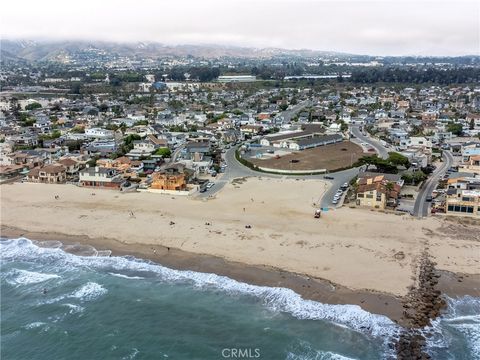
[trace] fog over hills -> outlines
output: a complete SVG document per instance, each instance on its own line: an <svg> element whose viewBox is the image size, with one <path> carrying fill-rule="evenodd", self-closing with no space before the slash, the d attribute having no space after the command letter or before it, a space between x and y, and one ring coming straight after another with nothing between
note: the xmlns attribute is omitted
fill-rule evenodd
<svg viewBox="0 0 480 360"><path fill-rule="evenodd" d="M163 57L180 57L189 56L208 59L227 57L250 58L270 58L283 55L306 57L325 56L348 56L348 54L338 53L326 51L315 51L306 49L296 50L291 50L275 48L255 48L231 46L213 45L165 45L160 43L148 42L125 43L92 41L49 41L15 40L1 39L1 48L2 56L13 57L30 61L43 61L54 60L61 55L69 55L80 52L93 51L104 51L110 54L122 56L152 58Z"/></svg>

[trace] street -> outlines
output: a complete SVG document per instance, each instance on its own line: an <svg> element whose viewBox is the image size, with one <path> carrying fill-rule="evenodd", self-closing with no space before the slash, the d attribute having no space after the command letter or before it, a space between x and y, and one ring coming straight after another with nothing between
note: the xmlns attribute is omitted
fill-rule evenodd
<svg viewBox="0 0 480 360"><path fill-rule="evenodd" d="M367 135L363 135L363 134L360 130L360 126L351 126L350 129L351 134L353 134L360 142L369 144L372 148L374 148L378 155L380 157L384 159L388 158L388 153L392 150L390 150L381 144L378 140L374 139Z"/></svg>
<svg viewBox="0 0 480 360"><path fill-rule="evenodd" d="M453 157L451 153L447 151L444 151L443 154L444 161L431 175L425 182L416 199L413 212L413 215L417 217L424 217L428 216L428 210L430 206L430 202L426 202L426 197L432 194L433 190L435 190L438 184L439 180L453 164Z"/></svg>

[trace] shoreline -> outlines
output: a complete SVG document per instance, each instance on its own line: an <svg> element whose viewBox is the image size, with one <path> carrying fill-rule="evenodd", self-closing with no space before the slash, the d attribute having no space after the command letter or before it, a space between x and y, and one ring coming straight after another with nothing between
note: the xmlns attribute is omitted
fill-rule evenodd
<svg viewBox="0 0 480 360"><path fill-rule="evenodd" d="M364 310L372 313L386 316L400 325L408 327L408 322L403 315L403 304L405 297L365 289L361 290L354 290L321 278L314 278L307 275L290 272L277 268L264 265L253 265L227 260L221 257L211 255L194 253L157 244L126 243L110 238L91 238L87 236L73 235L51 232L34 232L1 224L1 236L7 238L14 238L25 237L31 240L41 241L54 240L59 241L66 245L78 244L93 246L97 251L110 250L113 256L122 256L129 255L141 259L150 260L162 266L178 270L187 270L205 273L213 273L246 283L261 286L289 288L299 294L305 299L333 305L358 305ZM440 276L437 288L441 293L450 297L455 297L468 295L480 298L480 275L453 273L446 271L438 271Z"/></svg>

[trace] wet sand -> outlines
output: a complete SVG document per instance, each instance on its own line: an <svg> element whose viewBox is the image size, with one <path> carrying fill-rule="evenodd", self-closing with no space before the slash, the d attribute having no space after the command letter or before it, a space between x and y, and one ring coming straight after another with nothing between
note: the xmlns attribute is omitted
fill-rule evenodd
<svg viewBox="0 0 480 360"><path fill-rule="evenodd" d="M91 246L99 251L108 250L115 256L123 256L128 255L143 259L150 260L167 267L180 270L189 270L226 276L241 282L263 286L288 288L300 294L303 298L330 304L348 304L357 305L369 312L384 315L401 325L407 325L403 316L402 297L384 293L372 291L352 290L324 279L314 278L301 274L297 274L266 266L259 267L236 262L227 261L219 257L190 253L180 250L157 245L139 244L127 244L109 238L93 239L83 236L75 236L58 233L47 233L29 232L14 227L2 226L1 233L3 237L14 238L25 237L32 240L43 241L59 241L66 245L78 244ZM452 297L468 295L480 297L480 275L456 274L442 271L438 288L443 293Z"/></svg>

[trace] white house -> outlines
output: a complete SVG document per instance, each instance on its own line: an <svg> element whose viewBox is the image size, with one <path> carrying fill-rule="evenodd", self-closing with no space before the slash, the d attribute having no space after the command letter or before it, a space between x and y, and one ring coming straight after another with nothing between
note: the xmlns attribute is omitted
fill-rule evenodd
<svg viewBox="0 0 480 360"><path fill-rule="evenodd" d="M108 130L100 128L90 128L85 130L85 135L88 137L101 139L102 138L113 138L113 131Z"/></svg>

